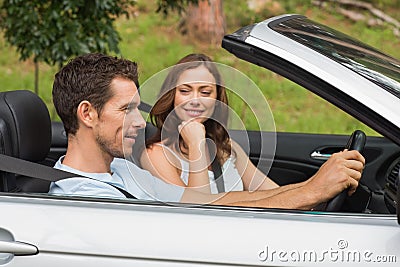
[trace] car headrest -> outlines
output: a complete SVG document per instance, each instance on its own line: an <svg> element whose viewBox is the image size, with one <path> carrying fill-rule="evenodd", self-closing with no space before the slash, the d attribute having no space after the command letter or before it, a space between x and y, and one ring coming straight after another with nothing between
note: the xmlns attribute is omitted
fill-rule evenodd
<svg viewBox="0 0 400 267"><path fill-rule="evenodd" d="M11 151L8 152L3 150L8 155L35 162L43 161L50 150L51 142L51 122L48 110L45 104L37 95L30 91L24 90L19 90L0 93L0 118L1 122L0 125L3 129L0 137L8 139L0 141L7 144Z"/></svg>

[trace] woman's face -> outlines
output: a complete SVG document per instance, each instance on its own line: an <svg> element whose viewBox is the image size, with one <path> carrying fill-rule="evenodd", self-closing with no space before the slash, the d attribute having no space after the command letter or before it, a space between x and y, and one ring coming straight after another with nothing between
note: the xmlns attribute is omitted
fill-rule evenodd
<svg viewBox="0 0 400 267"><path fill-rule="evenodd" d="M209 118L210 118L214 111L217 95L216 80L206 67L202 65L193 69L189 69L183 72L178 79L176 89L174 103L175 112L182 121L194 120L203 123Z"/></svg>

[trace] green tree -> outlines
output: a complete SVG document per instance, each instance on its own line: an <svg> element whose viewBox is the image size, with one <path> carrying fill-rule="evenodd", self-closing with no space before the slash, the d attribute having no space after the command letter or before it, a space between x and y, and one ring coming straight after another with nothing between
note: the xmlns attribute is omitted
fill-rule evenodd
<svg viewBox="0 0 400 267"><path fill-rule="evenodd" d="M2 0L0 4L1 17L0 27L4 32L5 41L16 47L22 61L32 58L35 65L35 92L38 93L39 69L38 62L44 62L50 65L56 65L60 68L66 60L71 57L90 52L114 52L118 54L120 51L118 47L120 37L114 26L113 22L122 15L129 17L129 9L136 4L136 0L32 0L28 1L22 0ZM167 15L169 11L177 11L181 13L189 3L197 3L198 0L157 0L157 11Z"/></svg>
<svg viewBox="0 0 400 267"><path fill-rule="evenodd" d="M32 0L28 1L22 0L4 0L1 6L1 21L0 26L3 30L5 39L8 43L15 47L20 55L20 60L25 60L32 57L35 64L35 92L38 93L38 62L45 62L50 65L56 65L61 66L69 57L91 52L112 52L119 53L118 45L120 37L113 24L116 18L122 15L129 16L128 9L135 4L135 0Z"/></svg>

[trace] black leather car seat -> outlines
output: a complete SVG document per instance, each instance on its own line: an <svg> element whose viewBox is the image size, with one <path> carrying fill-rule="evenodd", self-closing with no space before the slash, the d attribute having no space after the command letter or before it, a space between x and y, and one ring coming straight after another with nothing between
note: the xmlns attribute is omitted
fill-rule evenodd
<svg viewBox="0 0 400 267"><path fill-rule="evenodd" d="M37 95L30 91L24 90L19 90L0 93L0 153L34 162L42 163L45 159L49 152L51 144L51 122L48 110L45 104ZM0 190L7 192L14 192L18 191L27 192L47 192L49 187L49 182L2 172L1 179Z"/></svg>
<svg viewBox="0 0 400 267"><path fill-rule="evenodd" d="M149 122L146 122L146 127L137 132L139 133L138 134L134 145L133 146L133 151L132 155L128 156L126 159L131 161L135 163L137 166L141 167L140 160L140 158L145 148L145 142L157 132L157 128Z"/></svg>

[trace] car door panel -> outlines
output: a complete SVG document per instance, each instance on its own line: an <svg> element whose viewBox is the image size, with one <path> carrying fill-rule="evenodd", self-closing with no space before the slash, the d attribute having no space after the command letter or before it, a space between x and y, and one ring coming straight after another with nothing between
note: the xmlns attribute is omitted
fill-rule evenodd
<svg viewBox="0 0 400 267"><path fill-rule="evenodd" d="M337 152L343 149L348 140L349 136L345 135L313 134L276 132L276 148L274 157L269 153L261 152L260 147L262 147L260 133L249 131L246 133L239 131L230 131L232 138L244 147L250 142L250 157L253 162L257 166L280 185L303 181L313 175L325 161L325 160L311 158L312 152L319 151L323 154L329 154ZM400 148L388 139L381 137L374 137L368 136L363 154L366 159L366 164L361 182L366 185L373 191L378 191L382 190L385 184L385 174L387 169L394 159L400 155ZM265 133L263 138L265 138L264 143L271 139L272 133ZM272 166L269 171L270 162L273 161Z"/></svg>
<svg viewBox="0 0 400 267"><path fill-rule="evenodd" d="M104 201L62 199L13 197L0 196L1 211L12 212L13 216L5 216L1 221L0 228L8 230L16 240L30 243L38 247L39 253L34 256L14 257L7 266L106 266L272 266L294 266L336 261L341 259L329 258L327 253L346 251L364 257L365 251L371 251L370 260L372 256L383 255L400 258L397 244L400 244L400 230L395 216L323 214L294 211L216 207L191 207L187 205L165 206L148 203L115 203ZM365 238L365 233L374 233L374 239ZM343 263L348 266L353 266L356 259ZM311 259L296 258L305 254ZM369 259L361 258L361 264Z"/></svg>
<svg viewBox="0 0 400 267"><path fill-rule="evenodd" d="M279 161L287 161L287 167L290 167L291 162L301 162L308 166L303 169L305 174L309 174L313 167L322 165L325 161L317 159L312 159L311 154L316 151L331 153L337 152L343 149L348 140L349 136L343 135L333 135L284 133L277 133L277 147L275 159ZM361 182L366 185L372 190L381 190L384 186L385 182L384 177L381 172L385 171L388 164L392 162L393 157L396 157L400 152L399 147L385 138L379 137L367 137L367 141L363 153L366 160L366 164Z"/></svg>

